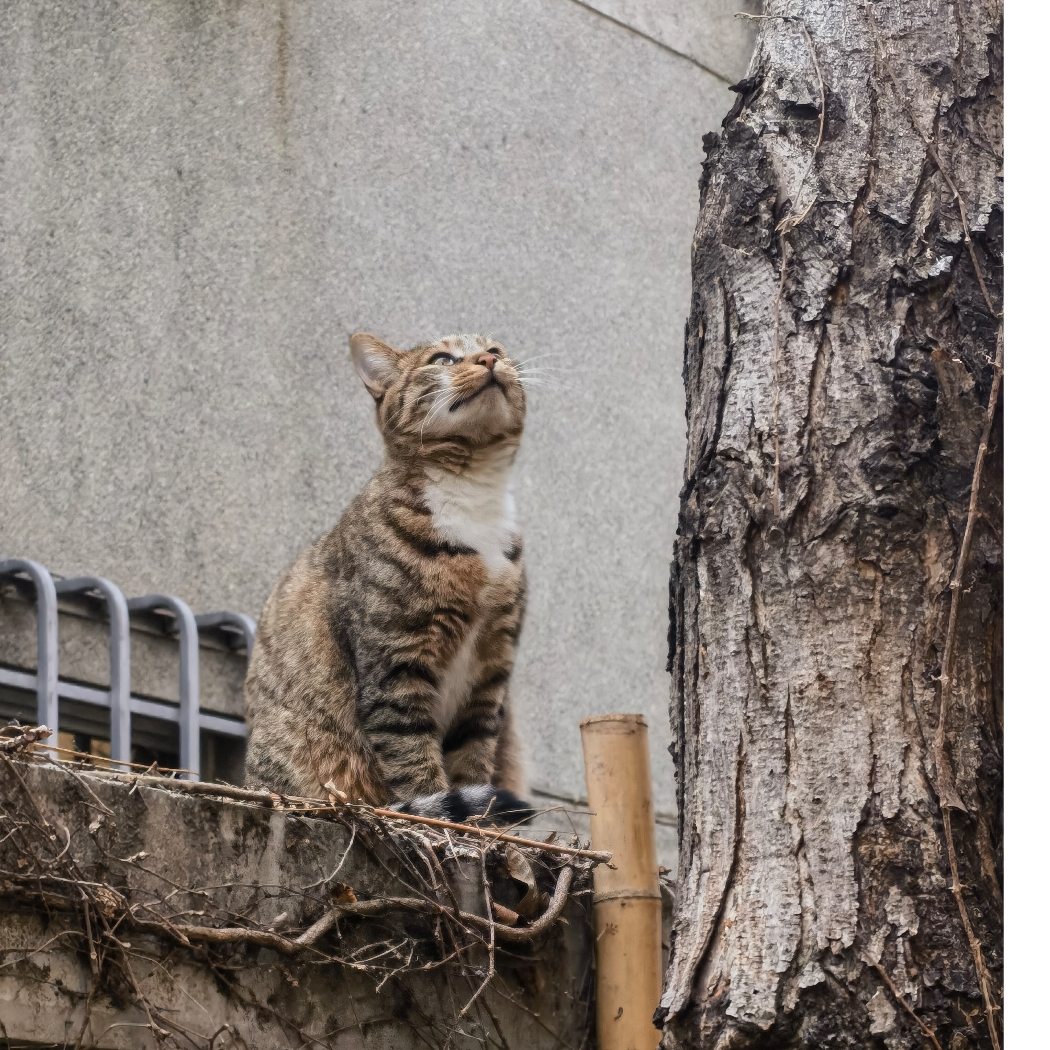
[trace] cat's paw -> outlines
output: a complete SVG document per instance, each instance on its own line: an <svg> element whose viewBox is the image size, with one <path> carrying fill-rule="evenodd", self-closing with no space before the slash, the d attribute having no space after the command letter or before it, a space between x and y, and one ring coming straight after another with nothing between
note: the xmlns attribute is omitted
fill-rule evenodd
<svg viewBox="0 0 1050 1050"><path fill-rule="evenodd" d="M390 808L409 814L445 820L456 823L483 818L483 822L490 822L504 825L526 823L536 815L530 805L507 790L489 785L471 785L464 787L417 797Z"/></svg>

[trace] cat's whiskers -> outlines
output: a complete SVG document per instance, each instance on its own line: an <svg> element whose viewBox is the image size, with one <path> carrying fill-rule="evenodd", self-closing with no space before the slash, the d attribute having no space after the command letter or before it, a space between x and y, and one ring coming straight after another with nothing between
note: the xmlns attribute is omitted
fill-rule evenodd
<svg viewBox="0 0 1050 1050"><path fill-rule="evenodd" d="M573 379L579 375L580 370L575 368L569 368L553 365L532 365L519 370L520 381L525 384L531 383L538 386L546 386L553 390L567 391L573 389Z"/></svg>
<svg viewBox="0 0 1050 1050"><path fill-rule="evenodd" d="M541 374L564 373L571 370L551 365L530 365L519 369L519 375L532 375Z"/></svg>
<svg viewBox="0 0 1050 1050"><path fill-rule="evenodd" d="M411 401L407 407L413 407L425 398L433 396L448 389L448 388L442 386L438 386L428 391Z"/></svg>
<svg viewBox="0 0 1050 1050"><path fill-rule="evenodd" d="M554 352L540 354L531 356L533 357L523 359L519 361L512 361L511 364L516 368L532 363L532 362L547 358L561 356Z"/></svg>
<svg viewBox="0 0 1050 1050"><path fill-rule="evenodd" d="M435 400L421 424L420 429L421 439L426 425L430 422L431 418L435 416L442 408L446 407L456 398L456 392L448 390L442 392L447 396Z"/></svg>
<svg viewBox="0 0 1050 1050"><path fill-rule="evenodd" d="M439 392L449 395L445 399L436 399L420 426L420 441L422 446L425 427L432 417L443 408L447 406L458 397L459 391L454 388L446 388Z"/></svg>

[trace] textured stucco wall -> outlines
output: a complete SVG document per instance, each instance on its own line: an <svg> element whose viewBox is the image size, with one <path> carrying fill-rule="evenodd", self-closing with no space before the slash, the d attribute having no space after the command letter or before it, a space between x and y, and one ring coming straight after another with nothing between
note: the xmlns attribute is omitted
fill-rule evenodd
<svg viewBox="0 0 1050 1050"><path fill-rule="evenodd" d="M747 67L748 39L723 2L582 5L571 0L290 2L51 2L11 0L0 13L0 553L37 558L58 574L105 573L131 594L160 589L179 594L201 612L227 606L257 615L279 570L337 518L379 459L370 402L348 363L346 333L364 327L402 344L461 330L489 331L521 357L550 353L552 384L533 393L518 483L532 601L514 686L538 787L568 795L583 794L577 721L601 710L640 710L650 717L658 810L674 809L666 720L666 586L684 442L680 360L703 133L715 127L732 101L726 85Z"/></svg>

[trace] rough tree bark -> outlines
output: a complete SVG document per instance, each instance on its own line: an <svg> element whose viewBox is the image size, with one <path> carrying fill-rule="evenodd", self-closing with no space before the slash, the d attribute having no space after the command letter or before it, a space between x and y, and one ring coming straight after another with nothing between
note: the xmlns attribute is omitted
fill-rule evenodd
<svg viewBox="0 0 1050 1050"><path fill-rule="evenodd" d="M809 0L770 0L750 70L719 135L708 138L693 252L693 294L685 347L688 447L670 598L671 711L680 803L679 881L671 958L658 1017L667 1047L999 1047L1001 1018L1002 470L998 391L1001 372L1002 118L1002 12L999 0ZM971 489L978 460L984 472L971 508Z"/></svg>

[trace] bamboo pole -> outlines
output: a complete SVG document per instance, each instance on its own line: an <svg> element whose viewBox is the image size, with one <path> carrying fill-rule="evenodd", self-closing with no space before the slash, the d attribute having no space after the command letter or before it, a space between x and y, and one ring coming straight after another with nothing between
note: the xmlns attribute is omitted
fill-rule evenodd
<svg viewBox="0 0 1050 1050"><path fill-rule="evenodd" d="M654 1050L662 1036L651 1022L661 994L661 900L655 841L655 833L646 721L641 714L615 714L587 718L580 723L590 811L592 847L613 852L613 867L595 868L593 917L597 979L597 1050Z"/></svg>

